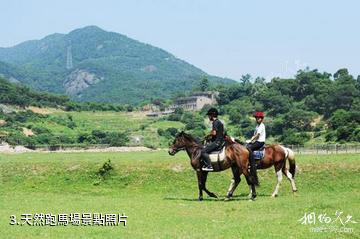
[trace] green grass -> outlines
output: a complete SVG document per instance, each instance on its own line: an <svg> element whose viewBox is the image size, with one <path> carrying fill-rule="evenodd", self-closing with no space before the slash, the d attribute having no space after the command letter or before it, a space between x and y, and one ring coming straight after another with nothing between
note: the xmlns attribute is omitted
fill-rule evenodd
<svg viewBox="0 0 360 239"><path fill-rule="evenodd" d="M218 201L205 196L205 200L201 202L196 201L198 192L195 173L191 168L187 156L183 152L171 158L164 150L156 152L118 153L36 153L0 155L0 224L1 238L360 238L360 212L359 207L360 185L359 176L360 170L359 155L298 155L297 160L299 170L295 180L299 191L297 196L293 195L288 181L284 179L278 198L270 198L276 181L273 169L259 171L261 185L258 189L258 198L255 202L247 201L248 187L243 179L235 194L234 200L227 202L222 201L230 182L231 176L230 171L209 174L207 187L221 197ZM14 214L18 216L23 213L77 213L75 212L108 213L124 213L129 216L127 226L105 227L93 226L89 227L61 226L51 227L11 226L9 216ZM306 213L326 214L334 219L336 210L352 215L358 224L346 224L355 231L349 234L341 233L321 233L309 232L311 225L302 225L298 220ZM115 169L101 181L96 173L109 158ZM335 227L341 227L341 223L334 223ZM316 226L324 225L317 222Z"/></svg>
<svg viewBox="0 0 360 239"><path fill-rule="evenodd" d="M55 133L67 133L90 132L95 129L106 131L124 131L128 130L131 131L138 130L142 124L148 124L152 123L155 119L147 118L143 113L131 113L117 112L105 111L93 112L91 111L73 112L55 111L51 116L63 117L67 117L67 115L71 115L73 119L77 126L72 130L65 126L60 125L50 121L47 121L38 123L34 122L36 126L39 124L48 128Z"/></svg>
<svg viewBox="0 0 360 239"><path fill-rule="evenodd" d="M144 112L123 112L101 111L94 112L90 111L74 112L68 112L52 109L46 109L51 113L49 118L44 119L37 121L29 122L25 125L32 125L32 127L40 127L49 129L54 134L65 134L68 136L76 137L81 133L90 133L94 130L98 130L110 132L127 132L129 136L141 136L143 139L143 145L154 147L168 147L168 139L164 137L160 137L156 131L160 128L164 130L168 128L173 127L180 130L184 128L184 124L180 122L170 121L165 120L162 118L148 118ZM71 116L76 125L76 127L72 129L62 124L60 119L64 119L66 123L68 116Z"/></svg>

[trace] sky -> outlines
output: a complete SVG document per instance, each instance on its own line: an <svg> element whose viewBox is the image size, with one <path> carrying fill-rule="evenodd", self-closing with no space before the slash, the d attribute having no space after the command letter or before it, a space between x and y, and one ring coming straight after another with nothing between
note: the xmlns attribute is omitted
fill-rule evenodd
<svg viewBox="0 0 360 239"><path fill-rule="evenodd" d="M284 77L292 77L298 69L308 68L334 73L339 69L346 67L356 78L360 73L360 1L354 0L335 1L331 0L254 0L250 1L236 0L104 0L100 1L90 0L0 0L0 47L9 47L27 40L40 39L52 33L67 33L75 29L90 25L96 25L106 30L120 33L137 40L159 47L213 75L239 80L243 74L250 74L254 77L258 76L270 79L275 76Z"/></svg>

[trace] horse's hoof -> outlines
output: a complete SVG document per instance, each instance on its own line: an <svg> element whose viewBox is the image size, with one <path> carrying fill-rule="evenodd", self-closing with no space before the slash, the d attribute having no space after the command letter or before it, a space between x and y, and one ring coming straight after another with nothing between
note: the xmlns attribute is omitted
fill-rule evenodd
<svg viewBox="0 0 360 239"><path fill-rule="evenodd" d="M294 192L292 193L295 193L299 190L296 189L292 191Z"/></svg>
<svg viewBox="0 0 360 239"><path fill-rule="evenodd" d="M251 201L256 201L256 197L252 197L248 200Z"/></svg>
<svg viewBox="0 0 360 239"><path fill-rule="evenodd" d="M203 199L204 198L200 197L199 196L198 201L203 201Z"/></svg>
<svg viewBox="0 0 360 239"><path fill-rule="evenodd" d="M276 194L274 194L270 197L275 198L279 196Z"/></svg>
<svg viewBox="0 0 360 239"><path fill-rule="evenodd" d="M219 197L215 194L211 194L210 197L217 198Z"/></svg>
<svg viewBox="0 0 360 239"><path fill-rule="evenodd" d="M231 199L231 197L225 197L224 201L230 201Z"/></svg>

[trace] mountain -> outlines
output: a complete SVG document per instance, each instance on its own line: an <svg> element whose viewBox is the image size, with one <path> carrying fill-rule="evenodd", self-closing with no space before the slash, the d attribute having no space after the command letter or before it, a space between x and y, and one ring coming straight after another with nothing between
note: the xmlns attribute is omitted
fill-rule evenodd
<svg viewBox="0 0 360 239"><path fill-rule="evenodd" d="M205 76L209 79L210 84L224 84L233 82L232 80L211 76L192 65L159 48L132 39L118 33L105 31L95 25L74 30L67 34L52 34L40 40L27 41L9 48L0 48L0 74L14 81L20 82L34 89L55 93L66 94L76 101L86 101L111 102L137 104L154 98L168 98L176 93L190 90L199 83L200 79Z"/></svg>

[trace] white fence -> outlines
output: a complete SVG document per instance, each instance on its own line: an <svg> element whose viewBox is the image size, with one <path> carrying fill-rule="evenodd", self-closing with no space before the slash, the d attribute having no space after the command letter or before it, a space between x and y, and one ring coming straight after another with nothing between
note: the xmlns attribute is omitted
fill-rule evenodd
<svg viewBox="0 0 360 239"><path fill-rule="evenodd" d="M348 153L360 153L360 144L324 144L322 145L305 145L307 146L301 145L284 145L287 147L293 150L295 153L300 154L327 154Z"/></svg>

